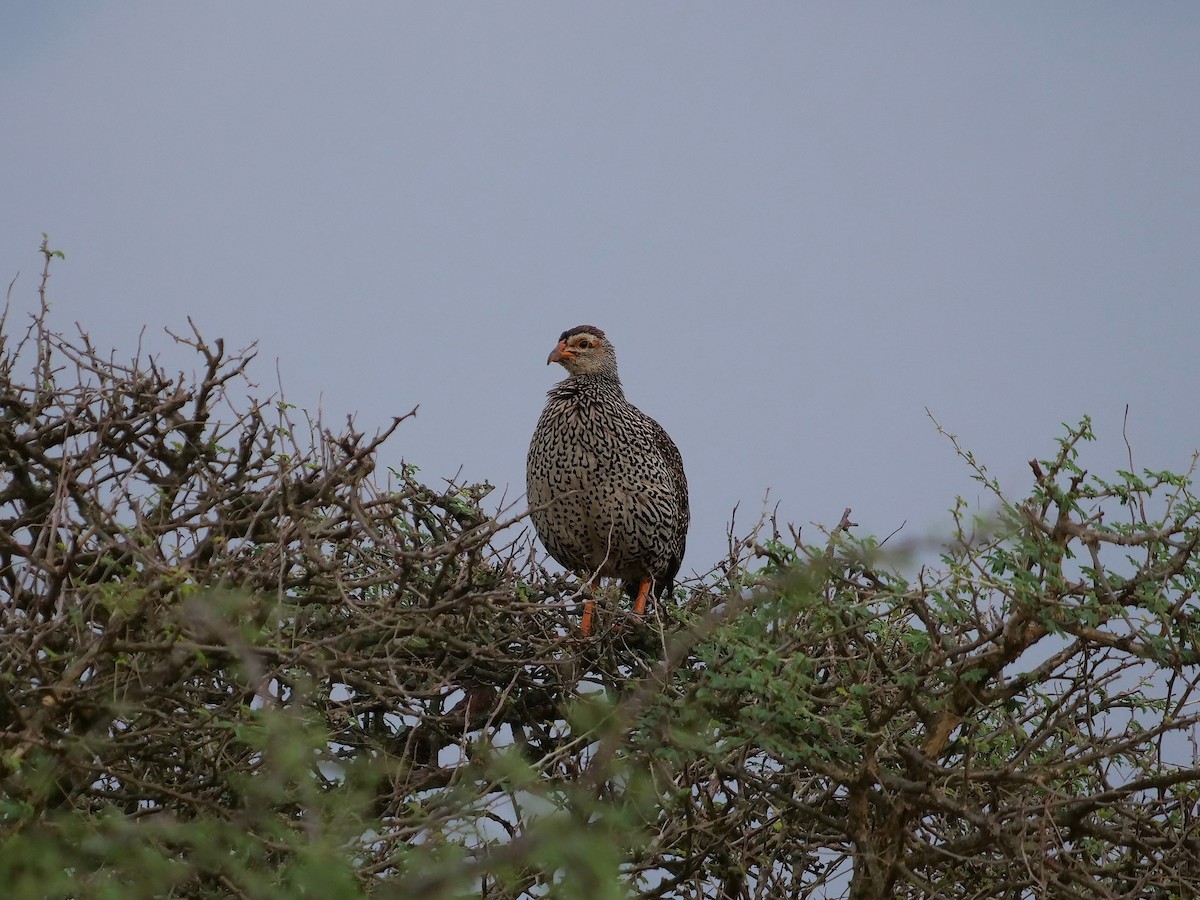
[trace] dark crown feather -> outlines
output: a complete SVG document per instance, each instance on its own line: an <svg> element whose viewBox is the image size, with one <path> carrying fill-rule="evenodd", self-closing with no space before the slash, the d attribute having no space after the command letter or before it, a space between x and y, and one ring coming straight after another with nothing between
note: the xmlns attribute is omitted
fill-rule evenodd
<svg viewBox="0 0 1200 900"><path fill-rule="evenodd" d="M559 340L566 341L573 336L582 333L590 334L602 340L606 340L606 334L600 329L591 325L580 325L563 332Z"/></svg>

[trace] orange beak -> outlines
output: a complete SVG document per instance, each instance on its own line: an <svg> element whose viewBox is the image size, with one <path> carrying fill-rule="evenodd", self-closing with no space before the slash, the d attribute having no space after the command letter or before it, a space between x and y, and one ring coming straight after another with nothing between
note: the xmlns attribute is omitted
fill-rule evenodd
<svg viewBox="0 0 1200 900"><path fill-rule="evenodd" d="M572 358L573 353L567 349L566 341L560 341L554 350L550 354L547 361L547 365L557 362L561 362L568 359Z"/></svg>

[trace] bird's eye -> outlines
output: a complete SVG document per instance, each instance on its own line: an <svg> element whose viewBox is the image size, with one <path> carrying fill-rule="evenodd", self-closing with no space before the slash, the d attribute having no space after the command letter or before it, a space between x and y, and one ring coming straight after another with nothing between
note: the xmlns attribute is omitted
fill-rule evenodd
<svg viewBox="0 0 1200 900"><path fill-rule="evenodd" d="M585 340L580 340L577 344L578 349L587 349L591 348L592 344L589 340L583 339Z"/></svg>

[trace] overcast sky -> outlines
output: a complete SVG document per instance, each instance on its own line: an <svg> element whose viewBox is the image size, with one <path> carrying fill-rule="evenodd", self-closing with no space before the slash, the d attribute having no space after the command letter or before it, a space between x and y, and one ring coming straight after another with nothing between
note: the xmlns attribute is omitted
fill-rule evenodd
<svg viewBox="0 0 1200 900"><path fill-rule="evenodd" d="M131 355L145 326L145 346L176 366L193 364L161 330L193 319L206 335L236 346L259 342L261 395L273 390L277 360L289 401L369 431L419 404L382 459L417 463L429 481L457 472L524 494L524 454L547 389L565 373L544 363L562 329L585 322L603 327L616 345L627 395L671 432L686 459L694 516L685 571L715 562L735 503L752 519L768 487L786 519L833 525L847 505L864 532L920 537L945 531L955 495L984 500L924 413L927 407L1019 497L1031 481L1026 459L1052 454L1061 423L1093 415L1100 440L1087 463L1107 473L1124 463L1123 408L1138 467L1185 468L1199 443L1197 344L1200 327L1200 5L1193 3L708 3L310 4L290 2L242 4L10 3L0 17L0 272L21 311L35 306L40 233L67 254L50 283L56 326L80 322L98 343Z"/></svg>

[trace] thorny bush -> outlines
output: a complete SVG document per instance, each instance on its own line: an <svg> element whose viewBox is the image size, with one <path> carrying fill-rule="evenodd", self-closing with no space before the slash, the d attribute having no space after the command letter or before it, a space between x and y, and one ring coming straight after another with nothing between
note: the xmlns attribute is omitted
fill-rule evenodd
<svg viewBox="0 0 1200 900"><path fill-rule="evenodd" d="M375 455L405 416L370 437L296 416L282 400L253 400L249 352L230 354L194 329L177 339L196 353L198 375L169 375L150 357L122 365L98 353L84 332L69 340L51 330L42 310L14 335L6 314L0 334L0 874L11 897L299 896L500 897L1189 897L1200 893L1196 587L1199 507L1188 476L1123 471L1107 481L1087 476L1077 462L1090 425L1070 429L1050 458L1034 462L1030 496L1012 503L970 454L959 453L996 498L998 519L972 520L960 503L942 559L906 578L870 539L853 536L848 514L815 545L769 520L730 540L729 556L641 624L612 602L593 638L578 636L574 581L544 570L519 514L498 520L481 506L487 485L425 486L408 465L379 477Z"/></svg>

